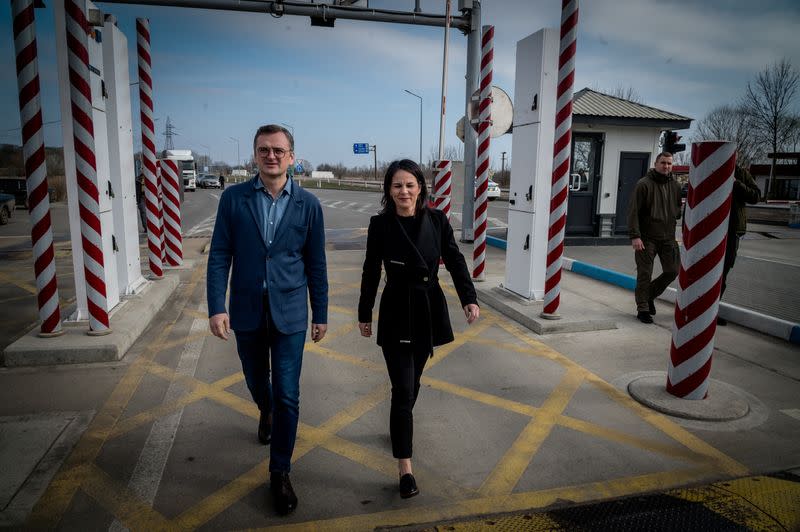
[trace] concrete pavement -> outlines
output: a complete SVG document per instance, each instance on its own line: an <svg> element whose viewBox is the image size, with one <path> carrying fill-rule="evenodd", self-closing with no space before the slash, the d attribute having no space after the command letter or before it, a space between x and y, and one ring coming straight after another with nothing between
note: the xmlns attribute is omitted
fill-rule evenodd
<svg viewBox="0 0 800 532"><path fill-rule="evenodd" d="M307 344L301 388L301 423L292 476L300 501L298 510L286 519L275 516L266 485L266 451L256 440L257 413L244 386L234 345L209 336L206 328L203 241L193 238L186 255L196 260L194 270L179 271L179 288L120 362L0 369L0 465L18 480L0 490L5 495L0 524L66 529L225 529L269 527L363 530L392 526L418 527L496 514L528 514L741 477L800 469L800 351L796 345L734 325L717 329L712 377L747 402L747 413L733 420L715 422L666 416L637 402L628 392L629 384L643 377L658 379L667 365L671 320L670 305L659 301L654 325L639 324L633 313L632 292L566 271L562 283L562 310L580 319L610 321L615 328L578 332L534 332L483 302L481 320L467 328L445 272L443 276L457 340L437 350L427 369L415 414L415 471L422 494L408 501L398 498L396 465L388 441L388 379L378 347L357 333L355 312L363 251L330 243L328 259L331 290L329 334L321 344ZM489 279L478 288L491 291L505 271L505 253L489 247L487 255ZM800 525L799 503L778 515L787 530ZM59 445L26 446L32 432ZM541 310L534 303L524 312L533 317ZM46 471L29 464L51 465Z"/></svg>

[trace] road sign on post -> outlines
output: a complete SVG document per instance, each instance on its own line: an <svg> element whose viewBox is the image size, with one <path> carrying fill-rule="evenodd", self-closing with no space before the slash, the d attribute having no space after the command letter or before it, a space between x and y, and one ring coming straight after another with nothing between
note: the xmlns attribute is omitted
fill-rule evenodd
<svg viewBox="0 0 800 532"><path fill-rule="evenodd" d="M370 150L369 144L367 143L354 143L353 146L353 153L356 154L368 154Z"/></svg>

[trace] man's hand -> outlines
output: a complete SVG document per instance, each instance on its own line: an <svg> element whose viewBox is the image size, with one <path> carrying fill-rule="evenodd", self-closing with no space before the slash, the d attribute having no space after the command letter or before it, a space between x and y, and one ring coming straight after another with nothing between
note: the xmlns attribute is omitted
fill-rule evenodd
<svg viewBox="0 0 800 532"><path fill-rule="evenodd" d="M323 339L327 331L327 324L316 324L312 323L312 328L311 337L314 342L317 343Z"/></svg>
<svg viewBox="0 0 800 532"><path fill-rule="evenodd" d="M463 308L468 324L472 324L476 320L479 318L480 313L480 309L478 305L474 304L469 304L463 307Z"/></svg>
<svg viewBox="0 0 800 532"><path fill-rule="evenodd" d="M209 326L212 334L224 340L228 340L228 335L230 331L230 325L228 313L220 313L214 315L209 318Z"/></svg>
<svg viewBox="0 0 800 532"><path fill-rule="evenodd" d="M644 250L644 246L643 242L641 238L633 238L635 239L631 239L631 243L632 247L635 251L639 251Z"/></svg>
<svg viewBox="0 0 800 532"><path fill-rule="evenodd" d="M363 337L370 337L372 334L371 323L367 323L359 322L358 325L360 332Z"/></svg>

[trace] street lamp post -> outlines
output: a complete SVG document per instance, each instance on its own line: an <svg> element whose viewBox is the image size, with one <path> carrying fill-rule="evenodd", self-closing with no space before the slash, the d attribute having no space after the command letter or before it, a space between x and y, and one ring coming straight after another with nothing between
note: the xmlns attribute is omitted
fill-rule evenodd
<svg viewBox="0 0 800 532"><path fill-rule="evenodd" d="M239 139L233 137L229 137L232 141L236 142L237 146L237 161L235 166L238 166L240 163L240 158L239 143Z"/></svg>
<svg viewBox="0 0 800 532"><path fill-rule="evenodd" d="M404 89L405 92L419 99L420 109L420 125L419 144L420 142L419 151L419 165L422 166L422 110L423 98L419 95L406 89Z"/></svg>
<svg viewBox="0 0 800 532"><path fill-rule="evenodd" d="M295 134L293 126L289 125L291 124L284 123L280 123L280 125L284 126L290 129L290 131L292 135L293 138Z"/></svg>
<svg viewBox="0 0 800 532"><path fill-rule="evenodd" d="M207 162L210 170L211 164L210 147L204 144L200 144L200 146L206 148L207 152Z"/></svg>

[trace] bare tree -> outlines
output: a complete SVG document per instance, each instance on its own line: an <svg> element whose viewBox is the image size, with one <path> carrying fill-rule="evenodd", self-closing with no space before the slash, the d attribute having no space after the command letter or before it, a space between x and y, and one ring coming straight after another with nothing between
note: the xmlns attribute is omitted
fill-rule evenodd
<svg viewBox="0 0 800 532"><path fill-rule="evenodd" d="M758 74L753 82L748 83L743 102L743 106L752 124L758 139L774 153L785 143L792 129L793 121L792 105L800 84L800 76L788 60L784 58L780 61L768 66ZM768 197L774 197L775 187L775 173L776 159L772 157L768 190Z"/></svg>
<svg viewBox="0 0 800 532"><path fill-rule="evenodd" d="M741 106L723 105L713 109L697 124L697 132L693 137L692 141L711 140L729 140L736 144L738 151L737 163L746 168L757 159L761 148L757 135L753 135L753 128L748 112Z"/></svg>
<svg viewBox="0 0 800 532"><path fill-rule="evenodd" d="M638 91L631 86L618 86L612 90L605 89L594 84L591 89L598 92L635 103L644 104L644 101Z"/></svg>

